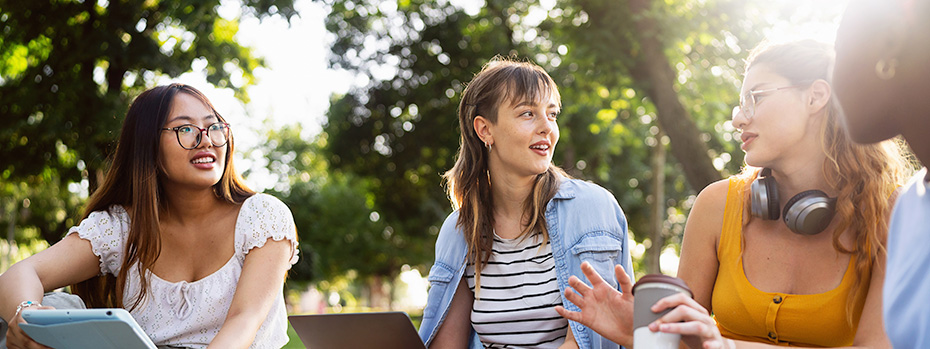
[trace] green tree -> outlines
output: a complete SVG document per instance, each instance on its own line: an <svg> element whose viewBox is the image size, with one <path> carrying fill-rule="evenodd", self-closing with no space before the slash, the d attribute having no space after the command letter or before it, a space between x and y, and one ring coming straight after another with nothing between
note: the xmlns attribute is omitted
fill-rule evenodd
<svg viewBox="0 0 930 349"><path fill-rule="evenodd" d="M516 50L507 33L487 17L472 17L448 5L426 1L403 3L396 10L384 2L334 2L332 13L327 18L327 27L338 36L333 48L333 66L359 71L372 77L372 85L337 99L330 108L325 131L329 140L325 149L333 169L354 173L371 181L374 189L374 207L393 232L417 248L406 250L409 264L422 267L433 259L433 244L440 225L451 209L440 182L440 175L454 164L459 138L455 113L457 101L451 97L460 94L464 84L489 57ZM381 80L371 69L374 65L395 71L392 77ZM373 41L384 45L386 50L373 50L363 43ZM491 2L483 11L489 13L500 11Z"/></svg>
<svg viewBox="0 0 930 349"><path fill-rule="evenodd" d="M371 180L329 168L325 157L321 155L320 148L326 145L328 138L325 134L311 142L302 139L300 127L287 127L278 131L271 131L263 150L266 155L270 172L278 174L285 185L276 186L270 193L280 198L291 208L298 231L301 261L294 267L289 279L296 284L302 285L309 281L335 280L346 275L350 271L354 271L355 279L362 281L372 297L390 300L383 288L387 280L395 280L403 265L409 263L410 253L420 253L427 248L426 244L408 241L406 237L396 234L393 227L381 219L381 213L375 210L375 187ZM369 303L375 305L377 300Z"/></svg>
<svg viewBox="0 0 930 349"><path fill-rule="evenodd" d="M734 145L729 117L736 100L745 51L763 38L757 28L769 26L759 14L765 3L730 0L695 1L601 0L563 0L546 9L534 1L489 0L473 14L445 2L409 0L394 2L329 0L332 11L326 27L337 36L330 65L367 75L371 82L334 102L324 129L330 140L326 148L332 166L375 182L376 208L396 232L425 242L435 238L428 234L450 210L440 185L440 174L452 166L458 143L456 107L465 83L494 55L525 57L543 66L559 84L563 102L560 124L562 136L553 161L574 175L597 182L614 192L629 218L631 230L637 241L645 241L656 227L649 225L649 216L664 216L661 231L653 232L654 256L668 243L676 244L695 193L711 182L739 170L743 156ZM656 176L650 164L656 147L667 147L674 159L659 167L665 176ZM662 179L661 191L651 183L656 178ZM429 262L431 255L424 254L416 260ZM757 20L746 20L746 14L756 14ZM660 203L654 194L665 192Z"/></svg>
<svg viewBox="0 0 930 349"><path fill-rule="evenodd" d="M235 41L239 19L223 19L217 13L220 0L162 1L30 1L14 0L0 2L0 159L0 191L8 200L0 224L9 222L15 215L6 214L26 207L32 218L16 220L19 231L30 227L38 229L41 237L53 244L80 216L78 195L83 187L92 192L102 178L107 157L111 153L130 99L149 86L156 75L175 77L190 70L194 60L206 61L206 79L216 86L233 88L240 99L247 99L244 88L253 81L252 70L263 63ZM260 17L278 14L289 19L296 14L292 0L242 0L243 11ZM241 76L244 84L236 85L231 77ZM28 198L32 205L23 205Z"/></svg>

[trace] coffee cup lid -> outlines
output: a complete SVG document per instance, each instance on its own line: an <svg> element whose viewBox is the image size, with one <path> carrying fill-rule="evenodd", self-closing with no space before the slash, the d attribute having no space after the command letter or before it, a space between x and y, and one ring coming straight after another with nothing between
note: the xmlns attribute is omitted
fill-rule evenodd
<svg viewBox="0 0 930 349"><path fill-rule="evenodd" d="M688 295L693 298L693 293L683 280L679 279L679 278L661 274L651 274L641 277L639 280L633 287L631 292L635 297L635 293L637 286L652 283L660 283L669 284L683 289L687 291Z"/></svg>

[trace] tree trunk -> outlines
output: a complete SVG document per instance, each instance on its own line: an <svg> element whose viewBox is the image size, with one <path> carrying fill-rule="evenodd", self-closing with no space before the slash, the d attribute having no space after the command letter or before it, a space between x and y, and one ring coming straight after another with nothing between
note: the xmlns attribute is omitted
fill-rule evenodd
<svg viewBox="0 0 930 349"><path fill-rule="evenodd" d="M394 277L389 277L390 283L386 286L388 286L388 298L387 300L388 304L388 308L390 311L394 311L394 300L396 296L396 291L395 287L397 283L397 278L396 276Z"/></svg>
<svg viewBox="0 0 930 349"><path fill-rule="evenodd" d="M638 42L638 54L634 54L634 64L631 70L635 83L644 90L655 105L657 110L656 116L659 124L669 137L672 154L681 163L689 183L695 191L700 191L707 185L721 178L720 172L715 169L708 154L708 147L701 138L701 132L679 99L674 87L676 75L663 51L664 47L659 35L659 27L654 17L649 12L652 6L651 0L629 0L630 9L637 29L634 33Z"/></svg>
<svg viewBox="0 0 930 349"><path fill-rule="evenodd" d="M664 135L660 127L660 132L655 136L657 141L651 152L651 164L653 175L652 188L652 213L650 219L650 237L651 245L646 254L646 262L647 272L653 274L661 273L660 258L665 242L664 226L666 205L665 204L665 175L664 171L666 159L666 154L665 145L662 144L661 139Z"/></svg>
<svg viewBox="0 0 930 349"><path fill-rule="evenodd" d="M381 276L376 275L369 278L369 306L373 308L380 309L384 309L387 304L385 300L385 296L383 280Z"/></svg>

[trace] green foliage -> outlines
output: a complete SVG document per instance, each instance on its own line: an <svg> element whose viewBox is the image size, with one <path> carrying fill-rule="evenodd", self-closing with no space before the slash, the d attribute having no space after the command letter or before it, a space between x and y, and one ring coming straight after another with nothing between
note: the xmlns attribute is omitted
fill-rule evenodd
<svg viewBox="0 0 930 349"><path fill-rule="evenodd" d="M636 240L641 242L648 235L649 205L654 199L650 190L653 174L649 163L650 149L658 143L668 147L668 136L659 137L660 127L656 122L657 110L648 95L654 81L643 80L632 72L643 67L636 60L641 44L633 35L637 18L630 13L628 1L576 0L563 2L549 13L551 20L541 24L542 36L559 39L566 53L548 59L550 72L560 83L563 93L563 103L582 103L587 110L571 113L572 120L562 126L573 131L560 142L560 147L575 147L576 158L586 162L580 176L593 180L613 191L626 213ZM750 7L743 1L666 1L653 3L653 9L646 14L656 20L661 31L656 34L665 46L665 55L677 74L676 89L679 100L697 124L702 139L710 147L708 157L690 161L713 161L722 153L730 161L718 160L725 175L737 172L742 162L742 154L732 141L731 129L726 129L732 103L737 100L741 65L745 52L741 47L752 47L760 39L737 14ZM666 206L672 212L689 210L695 189L690 187L680 165L683 159L669 158L665 171ZM684 221L673 220L669 215L665 225L672 238L667 243L679 243ZM551 64L556 57L559 64Z"/></svg>
<svg viewBox="0 0 930 349"><path fill-rule="evenodd" d="M252 71L263 63L236 42L234 36L238 29L237 20L221 19L217 13L219 0L161 1L107 1L5 1L0 7L0 116L0 172L2 189L12 200L6 204L2 224L9 221L6 213L24 206L22 201L30 197L33 221L16 221L20 228L35 226L41 230L43 238L54 244L80 214L81 188L93 190L103 173L106 159L114 149L122 118L132 97L151 85L155 75L174 77L191 70L193 60L206 61L206 79L217 87L231 87L242 100L248 99L242 86L233 85L231 77L241 74L246 85L252 82ZM247 0L242 2L245 11L260 16L279 14L288 18L296 14L292 0Z"/></svg>
<svg viewBox="0 0 930 349"><path fill-rule="evenodd" d="M429 1L411 1L395 11L384 11L376 4L363 2L347 8L348 1L333 3L333 12L327 19L327 27L338 35L333 50L333 65L370 74L374 82L370 89L357 91L333 101L325 131L330 140L326 149L332 168L353 173L372 181L374 190L374 207L396 235L409 242L405 251L408 263L422 268L432 260L435 237L442 222L451 209L440 181L440 174L453 166L459 141L456 113L457 99L467 81L493 55L527 52L526 48L514 46L510 40L511 33L499 24L506 20L499 4L493 1L483 8L479 16L472 17L451 6ZM369 69L374 64L397 70L393 77L382 81ZM366 40L384 43L387 49L370 51L359 44ZM391 27L386 31L378 31L378 27Z"/></svg>
<svg viewBox="0 0 930 349"><path fill-rule="evenodd" d="M629 218L631 232L639 242L648 236L649 203L654 199L648 189L653 176L649 163L651 146L669 144L669 137L660 137L656 106L649 96L655 82L642 77L642 41L636 34L636 20L628 1L602 0L565 0L548 10L533 1L489 1L473 16L447 2L409 0L390 7L381 2L332 0L326 28L337 36L330 65L367 75L372 83L337 99L331 106L324 131L330 140L325 149L333 169L354 173L374 183L375 208L399 235L432 243L430 231L451 211L442 189L439 175L452 167L459 142L456 107L465 83L494 55L524 57L543 66L559 84L564 108L560 116L561 138L553 160L575 176L593 181L613 191ZM663 46L668 65L677 74L674 86L678 101L696 123L698 135L709 149L707 158L670 160L665 169L666 205L670 211L665 225L672 238L667 243L677 243L684 226L681 212L689 211L695 192L682 172L681 161L711 162L725 175L737 172L742 162L726 123L736 100L744 48L753 46L760 38L740 14L760 4L741 1L671 1L653 2L645 15L655 20L660 31L652 33ZM430 263L431 253L410 254L410 263Z"/></svg>
<svg viewBox="0 0 930 349"><path fill-rule="evenodd" d="M360 280L378 276L396 277L409 258L409 252L423 248L424 243L408 241L405 237L395 234L395 228L381 219L381 213L375 210L375 185L371 179L358 177L329 169L324 157L320 156L320 148L326 144L327 137L320 137L313 143L304 141L300 135L300 128L288 127L278 131L270 132L265 152L269 161L268 169L288 179L288 185L270 192L289 205L294 215L300 242L301 262L293 268L290 279L297 282L331 280L338 279L351 269Z"/></svg>

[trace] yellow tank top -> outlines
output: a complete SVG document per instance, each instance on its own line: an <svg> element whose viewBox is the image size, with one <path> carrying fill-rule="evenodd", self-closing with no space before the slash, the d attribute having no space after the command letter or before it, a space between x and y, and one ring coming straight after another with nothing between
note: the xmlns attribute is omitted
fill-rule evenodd
<svg viewBox="0 0 930 349"><path fill-rule="evenodd" d="M712 296L712 308L721 334L727 338L786 346L838 347L852 345L867 293L870 275L860 285L865 292L860 292L854 303L851 324L847 317L847 300L856 280L855 255L851 259L839 287L825 293L805 295L763 292L755 288L745 276L742 261L742 220L744 204L743 190L750 182L745 179L731 177L724 214L724 219L717 254L719 268Z"/></svg>

